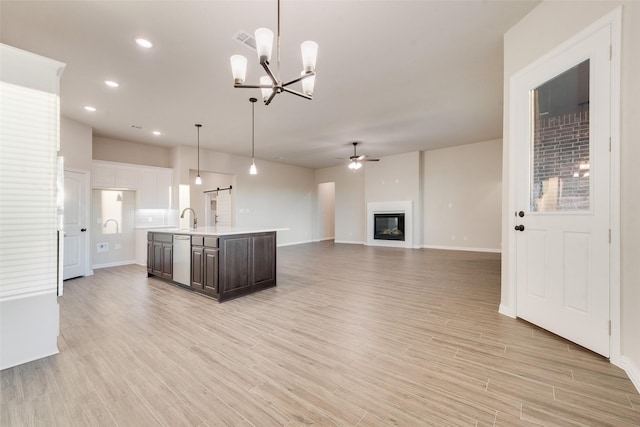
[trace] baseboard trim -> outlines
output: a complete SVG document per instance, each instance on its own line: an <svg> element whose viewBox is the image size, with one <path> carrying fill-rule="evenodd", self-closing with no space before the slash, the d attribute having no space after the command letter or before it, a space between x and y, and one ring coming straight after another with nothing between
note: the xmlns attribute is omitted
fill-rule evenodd
<svg viewBox="0 0 640 427"><path fill-rule="evenodd" d="M516 316L512 309L509 307L502 304L501 305L500 303L498 312L503 315L513 318L516 318Z"/></svg>
<svg viewBox="0 0 640 427"><path fill-rule="evenodd" d="M633 384L640 394L640 369L630 358L623 356L620 359L620 367L626 372L630 379Z"/></svg>
<svg viewBox="0 0 640 427"><path fill-rule="evenodd" d="M303 241L291 242L285 243L281 243L276 246L278 247L283 247L297 245L309 243L313 243L315 241L313 240L307 240Z"/></svg>
<svg viewBox="0 0 640 427"><path fill-rule="evenodd" d="M427 245L422 245L422 248L427 249L449 250L460 251L480 252L497 253L501 253L501 249L489 248L464 247L454 246L449 246Z"/></svg>
<svg viewBox="0 0 640 427"><path fill-rule="evenodd" d="M321 242L320 241L336 240L335 239L335 237L325 237L327 238L322 238L315 241Z"/></svg>
<svg viewBox="0 0 640 427"><path fill-rule="evenodd" d="M126 261L122 261L102 264L92 265L92 269L97 269L113 267L122 266L126 265L137 264L135 260L128 260Z"/></svg>
<svg viewBox="0 0 640 427"><path fill-rule="evenodd" d="M334 240L335 243L342 244L352 244L365 245L365 242L361 241L356 241L338 240Z"/></svg>

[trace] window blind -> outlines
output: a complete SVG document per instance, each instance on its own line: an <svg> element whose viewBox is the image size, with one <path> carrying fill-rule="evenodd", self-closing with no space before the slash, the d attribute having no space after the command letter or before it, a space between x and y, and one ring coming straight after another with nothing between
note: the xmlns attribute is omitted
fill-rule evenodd
<svg viewBox="0 0 640 427"><path fill-rule="evenodd" d="M0 81L0 301L56 291L57 275L56 182L56 163L58 132L59 98L55 94Z"/></svg>

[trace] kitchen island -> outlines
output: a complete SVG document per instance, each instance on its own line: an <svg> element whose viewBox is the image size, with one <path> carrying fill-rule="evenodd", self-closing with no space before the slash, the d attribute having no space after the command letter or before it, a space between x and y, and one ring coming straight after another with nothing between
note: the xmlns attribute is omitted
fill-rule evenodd
<svg viewBox="0 0 640 427"><path fill-rule="evenodd" d="M191 290L214 298L221 302L268 288L276 286L276 229L242 229L234 227L201 227L196 229L161 229L149 230L147 234L147 268L148 276L154 276Z"/></svg>

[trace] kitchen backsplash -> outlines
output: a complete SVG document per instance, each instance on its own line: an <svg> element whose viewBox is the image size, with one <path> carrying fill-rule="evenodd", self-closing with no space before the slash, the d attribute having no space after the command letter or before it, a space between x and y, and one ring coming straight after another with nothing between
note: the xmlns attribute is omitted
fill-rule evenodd
<svg viewBox="0 0 640 427"><path fill-rule="evenodd" d="M172 227L178 227L178 218L179 214L177 210L165 209L137 209L135 212L135 227L138 228Z"/></svg>

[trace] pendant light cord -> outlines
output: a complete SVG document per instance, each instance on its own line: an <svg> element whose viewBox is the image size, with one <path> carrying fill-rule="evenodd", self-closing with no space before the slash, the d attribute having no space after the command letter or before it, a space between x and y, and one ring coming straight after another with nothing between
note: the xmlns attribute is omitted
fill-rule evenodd
<svg viewBox="0 0 640 427"><path fill-rule="evenodd" d="M254 149L254 145L255 125L255 103L254 101L250 102L252 103L252 161L255 162Z"/></svg>
<svg viewBox="0 0 640 427"><path fill-rule="evenodd" d="M279 75L280 61L280 0L278 0L277 3L277 47L276 45L277 53L277 67L278 73Z"/></svg>
<svg viewBox="0 0 640 427"><path fill-rule="evenodd" d="M198 171L197 176L199 176L199 144L199 135L200 127L203 125L199 124L195 124L195 125L197 129L197 165Z"/></svg>

